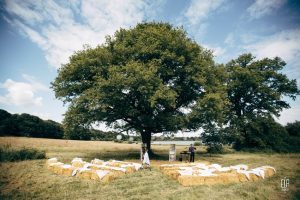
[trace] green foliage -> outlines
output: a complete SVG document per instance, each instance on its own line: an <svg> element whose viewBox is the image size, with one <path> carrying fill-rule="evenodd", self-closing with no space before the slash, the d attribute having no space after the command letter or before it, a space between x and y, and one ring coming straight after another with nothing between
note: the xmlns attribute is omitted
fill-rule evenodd
<svg viewBox="0 0 300 200"><path fill-rule="evenodd" d="M266 58L257 61L251 54L243 54L236 59L229 62L226 66L228 76L227 87L228 99L230 104L227 116L227 121L229 126L224 133L229 133L230 141L235 143L234 147L237 149L249 148L266 149L272 149L276 151L286 151L286 137L287 133L281 125L275 123L271 116L272 115L278 116L282 109L290 107L288 103L282 99L284 96L289 97L295 100L296 96L300 93L297 87L296 80L289 80L286 75L281 73L281 71L286 64L284 61L277 57L272 59ZM273 134L270 130L274 131Z"/></svg>
<svg viewBox="0 0 300 200"><path fill-rule="evenodd" d="M292 123L288 123L285 127L285 128L289 135L288 143L289 145L289 151L294 152L300 152L300 121L296 121Z"/></svg>
<svg viewBox="0 0 300 200"><path fill-rule="evenodd" d="M225 136L221 128L220 128L215 124L210 124L204 127L204 131L201 136L202 141L207 147L207 152L213 154L223 153L224 151L222 143L223 144L224 144L226 140L225 141Z"/></svg>
<svg viewBox="0 0 300 200"><path fill-rule="evenodd" d="M201 146L201 142L194 142L194 146Z"/></svg>
<svg viewBox="0 0 300 200"><path fill-rule="evenodd" d="M267 116L271 114L278 116L280 112L284 108L288 108L290 107L288 103L281 98L284 96L290 97L294 100L299 93L297 86L296 80L289 80L286 75L285 75L280 72L286 64L286 63L276 56L274 59L265 58L261 60L253 60L256 58L249 54L244 54L228 63L226 67L229 73L228 86L228 95L231 105L230 110L232 114L227 117L233 118L234 117L245 117L246 119L253 118L260 116Z"/></svg>
<svg viewBox="0 0 300 200"><path fill-rule="evenodd" d="M296 121L292 123L287 123L287 125L285 127L287 131L290 136L295 136L300 137L300 121Z"/></svg>
<svg viewBox="0 0 300 200"><path fill-rule="evenodd" d="M51 138L62 138L64 133L62 128L60 124L54 121L50 120L43 120L35 116L27 114L24 113L20 115L18 114L14 114L12 115L6 111L0 109L0 135L5 135L26 136L30 137Z"/></svg>
<svg viewBox="0 0 300 200"><path fill-rule="evenodd" d="M274 121L274 119L270 117L266 118L262 117L259 117L244 125L244 132L241 132L240 137L236 140L234 144L234 148L238 150L249 149L253 148L257 150L261 150L265 151L272 150L278 152L285 152L289 151L289 147L287 142L289 137L287 131L283 126L278 123Z"/></svg>
<svg viewBox="0 0 300 200"><path fill-rule="evenodd" d="M40 159L44 159L46 158L46 154L45 151L43 151L36 149L31 148L29 149L24 147L21 149L12 149L11 146L7 145L3 145L5 146L0 146L0 160L1 162L6 161L18 161L27 160Z"/></svg>
<svg viewBox="0 0 300 200"><path fill-rule="evenodd" d="M141 133L143 142L147 142L150 146L151 133L176 131L185 128L196 129L209 121L215 121L223 119L222 112L226 103L226 92L224 88L225 71L223 66L218 66L214 63L211 51L205 49L189 38L184 30L180 28L173 28L169 23L142 23L131 29L121 29L115 33L113 37L107 37L105 44L94 48L86 48L70 57L69 62L61 67L56 78L51 85L57 97L70 105L64 122L66 131L73 126L86 129L96 122L105 122L109 125L124 130L133 130ZM193 110L188 113L183 111L188 109Z"/></svg>
<svg viewBox="0 0 300 200"><path fill-rule="evenodd" d="M210 143L209 145L208 143L207 151L208 153L213 154L220 154L224 153L224 149L222 144L218 143Z"/></svg>

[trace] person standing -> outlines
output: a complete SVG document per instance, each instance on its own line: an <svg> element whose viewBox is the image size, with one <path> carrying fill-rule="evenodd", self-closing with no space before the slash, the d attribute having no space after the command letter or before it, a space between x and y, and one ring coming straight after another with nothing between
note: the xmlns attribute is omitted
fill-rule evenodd
<svg viewBox="0 0 300 200"><path fill-rule="evenodd" d="M190 162L194 162L195 152L196 149L193 145L192 143L189 148L190 156Z"/></svg>
<svg viewBox="0 0 300 200"><path fill-rule="evenodd" d="M149 168L151 171L150 162L150 161L147 148L145 148L145 152L143 156L142 167L145 168Z"/></svg>

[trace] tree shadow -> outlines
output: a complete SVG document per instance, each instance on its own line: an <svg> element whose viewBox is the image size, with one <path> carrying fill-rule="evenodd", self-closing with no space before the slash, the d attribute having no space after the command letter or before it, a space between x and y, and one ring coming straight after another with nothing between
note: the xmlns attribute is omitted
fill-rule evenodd
<svg viewBox="0 0 300 200"><path fill-rule="evenodd" d="M104 151L102 152L95 152L87 153L85 157L87 159L96 159L94 158L105 160L112 160L110 159L117 160L139 160L140 158L140 152L138 151ZM168 154L158 151L153 152L149 153L149 158L155 160L167 160L169 159Z"/></svg>

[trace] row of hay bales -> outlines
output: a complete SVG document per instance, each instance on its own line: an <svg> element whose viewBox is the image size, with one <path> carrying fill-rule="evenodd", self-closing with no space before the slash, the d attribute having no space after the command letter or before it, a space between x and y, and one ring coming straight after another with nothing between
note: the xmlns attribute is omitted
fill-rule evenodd
<svg viewBox="0 0 300 200"><path fill-rule="evenodd" d="M110 182L116 178L126 174L132 173L139 170L142 165L138 163L126 162L114 160L107 161L95 159L90 162L86 162L79 158L74 158L70 164L66 164L59 162L57 158L51 158L47 160L46 166L49 170L57 174L69 176L79 177L79 178L95 180L100 181L106 183Z"/></svg>
<svg viewBox="0 0 300 200"><path fill-rule="evenodd" d="M264 166L252 169L248 169L248 166L243 164L232 166L227 167L223 167L218 164L212 164L197 162L199 163L168 164L160 165L160 170L165 174L178 181L181 185L185 186L204 185L222 184L237 183L251 181L256 181L268 177L273 176L276 172L275 168L268 166Z"/></svg>

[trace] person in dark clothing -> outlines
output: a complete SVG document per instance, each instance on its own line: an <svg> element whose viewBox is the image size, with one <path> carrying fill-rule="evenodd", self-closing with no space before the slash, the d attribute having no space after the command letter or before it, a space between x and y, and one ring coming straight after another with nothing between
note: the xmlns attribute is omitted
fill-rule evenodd
<svg viewBox="0 0 300 200"><path fill-rule="evenodd" d="M195 152L196 149L193 145L192 143L189 148L190 156L190 162L194 162Z"/></svg>

